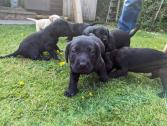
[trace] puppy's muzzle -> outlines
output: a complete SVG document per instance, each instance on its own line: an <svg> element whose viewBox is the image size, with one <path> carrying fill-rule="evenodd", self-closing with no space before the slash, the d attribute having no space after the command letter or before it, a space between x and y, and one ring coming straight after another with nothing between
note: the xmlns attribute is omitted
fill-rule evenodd
<svg viewBox="0 0 167 126"><path fill-rule="evenodd" d="M89 61L84 60L80 60L78 63L78 71L81 73L89 73L90 71L89 70L89 66L90 66L88 62Z"/></svg>
<svg viewBox="0 0 167 126"><path fill-rule="evenodd" d="M80 62L79 65L79 69L83 70L87 67L87 63L85 62Z"/></svg>
<svg viewBox="0 0 167 126"><path fill-rule="evenodd" d="M89 61L80 59L81 60L79 60L75 63L77 64L73 66L76 66L74 68L77 73L86 74L90 73L92 70L92 66L90 62Z"/></svg>
<svg viewBox="0 0 167 126"><path fill-rule="evenodd" d="M102 41L107 41L107 38L105 36L103 39L102 37Z"/></svg>

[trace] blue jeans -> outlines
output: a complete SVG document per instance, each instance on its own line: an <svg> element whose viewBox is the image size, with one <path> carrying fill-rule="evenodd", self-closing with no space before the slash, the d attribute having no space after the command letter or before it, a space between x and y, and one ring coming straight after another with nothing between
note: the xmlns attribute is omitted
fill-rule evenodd
<svg viewBox="0 0 167 126"><path fill-rule="evenodd" d="M126 32L130 32L130 29L131 31L134 27L135 28L137 21L138 18L140 14L142 6L142 0L125 0L124 3L121 15L118 22L118 28Z"/></svg>

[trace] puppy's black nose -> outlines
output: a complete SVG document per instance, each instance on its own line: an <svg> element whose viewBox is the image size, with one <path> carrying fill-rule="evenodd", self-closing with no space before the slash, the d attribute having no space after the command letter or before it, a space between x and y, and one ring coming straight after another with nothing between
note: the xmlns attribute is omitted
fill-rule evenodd
<svg viewBox="0 0 167 126"><path fill-rule="evenodd" d="M86 63L85 62L81 62L79 65L80 69L85 69L86 67Z"/></svg>

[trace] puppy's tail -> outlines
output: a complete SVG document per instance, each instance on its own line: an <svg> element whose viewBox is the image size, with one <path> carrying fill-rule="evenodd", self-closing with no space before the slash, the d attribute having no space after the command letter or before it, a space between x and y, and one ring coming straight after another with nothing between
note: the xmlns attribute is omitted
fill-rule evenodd
<svg viewBox="0 0 167 126"><path fill-rule="evenodd" d="M19 51L18 50L16 51L15 52L4 56L0 56L0 59L4 58L17 57L15 56L19 55Z"/></svg>
<svg viewBox="0 0 167 126"><path fill-rule="evenodd" d="M130 38L131 37L134 36L137 31L139 30L140 26L141 25L137 25L136 28L132 29L129 33Z"/></svg>
<svg viewBox="0 0 167 126"><path fill-rule="evenodd" d="M31 18L26 18L26 19L36 22L38 20Z"/></svg>

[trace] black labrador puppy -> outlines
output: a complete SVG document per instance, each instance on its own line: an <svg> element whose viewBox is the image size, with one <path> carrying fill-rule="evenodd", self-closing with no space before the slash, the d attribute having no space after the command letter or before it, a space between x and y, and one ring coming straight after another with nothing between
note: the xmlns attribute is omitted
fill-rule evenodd
<svg viewBox="0 0 167 126"><path fill-rule="evenodd" d="M72 31L72 33L69 37L68 35L68 39L67 37L68 41L71 41L73 37L75 37L81 35L82 35L83 32L86 27L87 29L87 27L96 25L98 23L90 23L92 24L86 23L70 23L69 21L69 25Z"/></svg>
<svg viewBox="0 0 167 126"><path fill-rule="evenodd" d="M105 46L105 51L108 52L112 51L114 49L118 49L122 47L127 46L129 47L130 45L130 38L135 35L135 33L139 30L139 26L137 26L137 27L133 29L128 33L119 29L115 29L110 32L109 31L108 29L102 26L88 26L83 32L84 35L90 35L88 34L92 33L96 36L101 39Z"/></svg>
<svg viewBox="0 0 167 126"><path fill-rule="evenodd" d="M103 58L105 62L107 70L110 69L111 69L112 63L109 59L108 56L108 51L109 53L112 49L113 51L113 47L112 43L109 42L109 30L103 26L90 26L86 28L85 29L83 32L84 35L88 35L93 34L100 39L101 39L101 40L103 43L105 47L105 55L104 53Z"/></svg>
<svg viewBox="0 0 167 126"><path fill-rule="evenodd" d="M116 69L116 70L111 72L110 75L110 77L112 77L116 78L121 76L125 76L129 73L127 72L145 73L152 73L158 75L157 77L160 77L163 87L163 91L162 92L158 94L161 98L163 97L167 97L167 55L162 52L153 49L145 48L136 48L122 47L124 48L113 50L115 51L111 52L111 59L113 63L114 66L112 67Z"/></svg>
<svg viewBox="0 0 167 126"><path fill-rule="evenodd" d="M86 28L85 29L82 34L85 35L90 35L88 34L93 33L96 37L100 38L103 43L105 47L105 51L112 50L113 47L112 46L109 42L109 30L103 26L89 26Z"/></svg>
<svg viewBox="0 0 167 126"><path fill-rule="evenodd" d="M58 58L57 54L53 51L58 50L60 50L56 44L57 44L58 40L59 37L64 36L68 36L72 33L70 28L68 22L65 21L61 19L58 19L47 27L42 31L34 33L25 38L20 44L19 48L13 53L5 56L1 56L0 58L11 57L16 57L17 55L21 55L26 58L29 58L35 60L41 60L45 59L43 55L41 54L45 51L48 51L51 57L57 60Z"/></svg>
<svg viewBox="0 0 167 126"><path fill-rule="evenodd" d="M109 55L110 57L110 52L114 50L114 49L118 49L124 47L129 47L130 45L130 40L133 35L136 35L134 34L138 31L139 27L138 25L137 27L133 29L128 33L119 29L115 29L110 32L109 33L108 47L109 46L111 47L107 49L109 50L106 50L105 59L103 60L105 60L107 72L109 72L112 68L112 62L110 60Z"/></svg>
<svg viewBox="0 0 167 126"><path fill-rule="evenodd" d="M79 78L80 74L88 74L94 72L95 72L98 74L101 81L107 81L108 79L107 72L106 74L105 64L103 60L102 56L105 50L103 43L102 44L101 40L94 36L86 36L82 35L82 36L75 37L71 42L69 42L66 48L65 55L67 63L69 58L70 64L70 69L71 67L70 75L70 79L69 86L67 91L65 91L65 96L70 97L76 95L76 94L78 91L77 85Z"/></svg>
<svg viewBox="0 0 167 126"><path fill-rule="evenodd" d="M129 33L119 29L115 29L111 31L110 30L109 37L109 42L111 46L112 44L112 49L118 49L126 46L129 47L130 45L130 41L131 37L135 35L135 33L139 30L139 26L135 27L137 28L132 29Z"/></svg>

